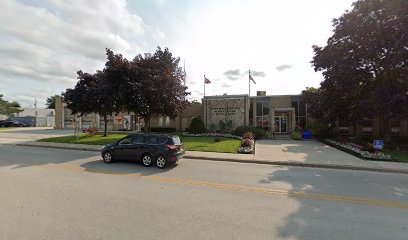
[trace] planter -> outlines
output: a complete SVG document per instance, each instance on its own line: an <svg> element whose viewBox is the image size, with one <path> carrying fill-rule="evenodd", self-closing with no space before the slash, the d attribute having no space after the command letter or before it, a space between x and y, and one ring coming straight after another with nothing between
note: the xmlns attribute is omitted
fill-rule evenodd
<svg viewBox="0 0 408 240"><path fill-rule="evenodd" d="M365 160L382 161L394 162L395 160L389 155L385 154L381 152L370 153L370 152L362 150L360 145L348 142L344 143L329 139L328 139L321 141L324 143L331 146L348 153Z"/></svg>
<svg viewBox="0 0 408 240"><path fill-rule="evenodd" d="M241 147L239 148L238 149L238 153L250 154L254 152L255 148L255 141L251 139L247 138L243 139L242 139L241 143Z"/></svg>

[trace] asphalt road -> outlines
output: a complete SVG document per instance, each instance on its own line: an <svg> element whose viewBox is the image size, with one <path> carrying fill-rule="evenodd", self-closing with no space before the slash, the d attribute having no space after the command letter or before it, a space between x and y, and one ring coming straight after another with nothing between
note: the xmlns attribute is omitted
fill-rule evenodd
<svg viewBox="0 0 408 240"><path fill-rule="evenodd" d="M22 147L0 144L0 239L151 239L332 239L401 239L408 240L408 177L403 174L378 173L354 171L271 166L265 165L202 161L184 159L175 166L162 170L155 168L145 168L138 163L118 162L108 165L103 163L97 153L77 151Z"/></svg>

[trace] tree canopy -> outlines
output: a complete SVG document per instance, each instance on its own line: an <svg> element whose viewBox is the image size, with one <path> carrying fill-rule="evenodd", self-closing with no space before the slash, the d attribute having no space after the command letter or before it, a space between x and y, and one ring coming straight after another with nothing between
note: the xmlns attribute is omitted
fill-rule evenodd
<svg viewBox="0 0 408 240"><path fill-rule="evenodd" d="M359 0L354 3L352 11L347 11L339 18L333 20L334 34L327 40L327 45L323 47L313 46L315 55L312 62L315 70L323 73L324 79L319 89L310 89L303 92L306 99L322 109L315 108L310 112L315 116L331 121L337 118L358 121L362 116L379 117L387 119L404 117L408 115L408 61L408 0Z"/></svg>
<svg viewBox="0 0 408 240"><path fill-rule="evenodd" d="M46 105L47 109L55 109L55 105L56 97L59 97L59 95L55 95L48 97L46 100Z"/></svg>
<svg viewBox="0 0 408 240"><path fill-rule="evenodd" d="M151 118L159 116L167 116L174 118L187 106L188 102L185 97L191 93L186 92L187 88L182 84L186 75L179 65L179 58L173 57L171 52L166 47L163 51L159 46L154 54L137 55L131 62L119 54L115 54L110 49L106 49L107 61L104 69L93 74L78 71L78 81L74 89L68 89L63 96L68 108L75 114L83 115L91 113L96 113L101 115L105 120L105 136L107 123L106 117L114 113L125 112L132 112L144 118L147 124Z"/></svg>
<svg viewBox="0 0 408 240"><path fill-rule="evenodd" d="M8 101L3 99L3 95L1 93L0 96L0 115L5 115L9 117L13 117L15 113L18 113L23 111L21 108L20 104L16 102L15 101L11 102Z"/></svg>

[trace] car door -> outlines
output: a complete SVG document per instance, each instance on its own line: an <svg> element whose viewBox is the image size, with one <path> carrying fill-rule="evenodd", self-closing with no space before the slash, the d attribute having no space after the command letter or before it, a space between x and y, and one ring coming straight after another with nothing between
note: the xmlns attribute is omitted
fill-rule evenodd
<svg viewBox="0 0 408 240"><path fill-rule="evenodd" d="M122 159L127 160L125 159L130 159L131 143L131 137L126 137L120 140L119 139L117 146L115 146L115 154L118 159Z"/></svg>
<svg viewBox="0 0 408 240"><path fill-rule="evenodd" d="M133 136L132 139L132 143L130 147L129 148L129 154L130 154L132 159L136 160L140 160L141 155L143 154L144 136Z"/></svg>

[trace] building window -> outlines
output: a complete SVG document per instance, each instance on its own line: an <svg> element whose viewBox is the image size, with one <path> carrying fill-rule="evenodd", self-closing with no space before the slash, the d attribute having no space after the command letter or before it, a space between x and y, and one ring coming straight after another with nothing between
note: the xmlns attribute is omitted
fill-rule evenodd
<svg viewBox="0 0 408 240"><path fill-rule="evenodd" d="M170 117L166 116L165 121L165 126L170 126Z"/></svg>
<svg viewBox="0 0 408 240"><path fill-rule="evenodd" d="M250 101L250 105L249 116L249 125L250 125L252 126L254 121L253 116L253 101Z"/></svg>
<svg viewBox="0 0 408 240"><path fill-rule="evenodd" d="M303 129L306 127L307 123L307 115L306 117L307 110L307 106L304 101L294 100L291 104L292 108L296 109L295 110L295 117L296 125Z"/></svg>
<svg viewBox="0 0 408 240"><path fill-rule="evenodd" d="M269 102L257 102L256 111L256 126L262 128L263 128L266 130L270 130L269 112Z"/></svg>
<svg viewBox="0 0 408 240"><path fill-rule="evenodd" d="M159 117L159 120L158 118L159 122L158 123L159 127L163 127L163 117Z"/></svg>

